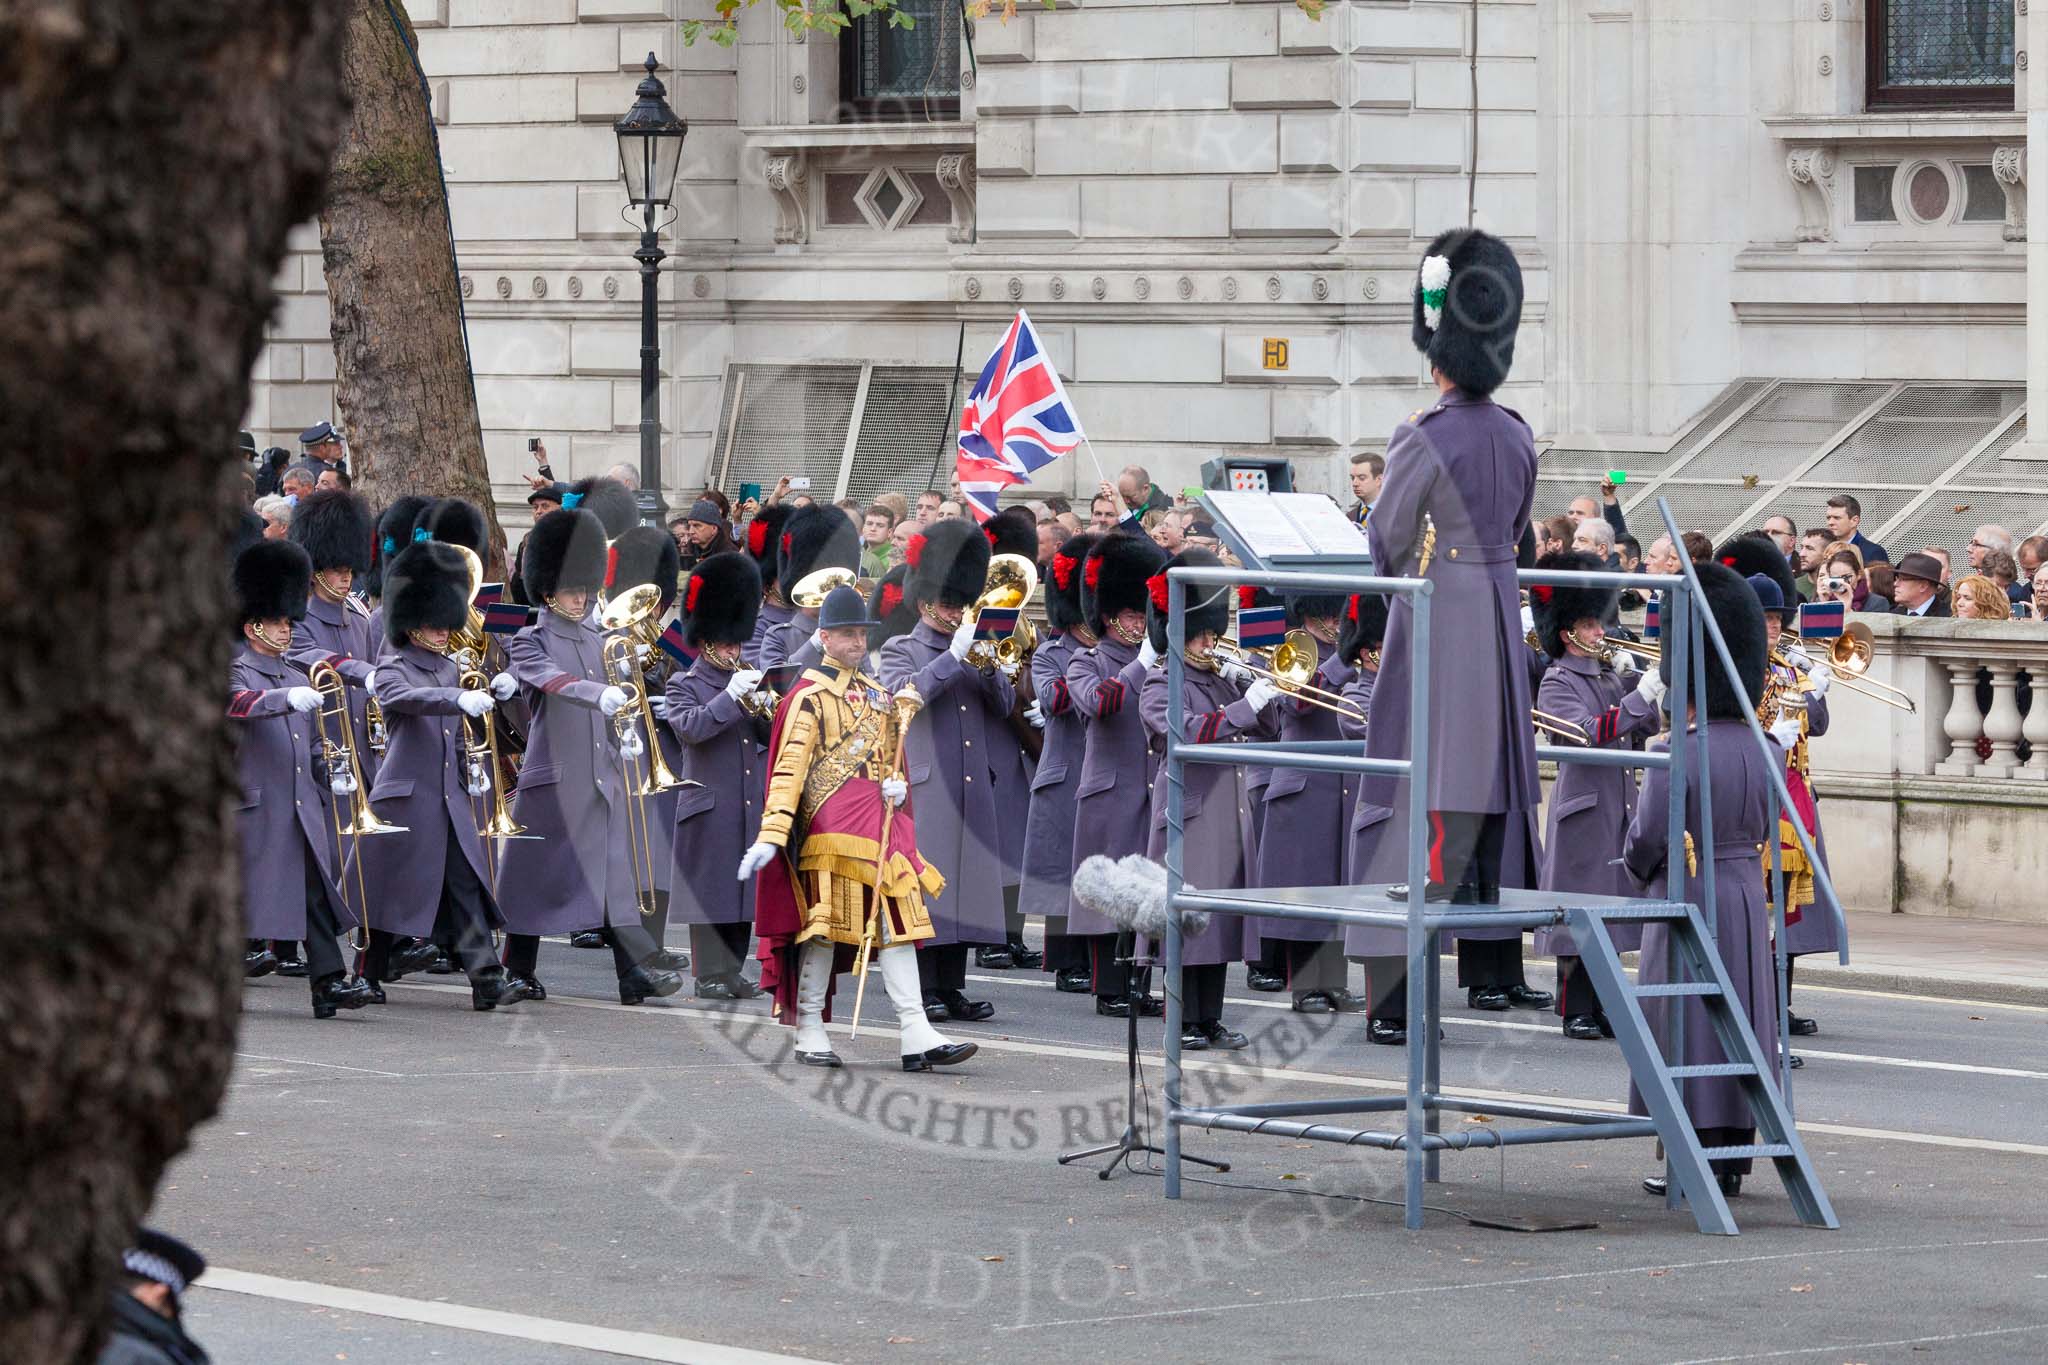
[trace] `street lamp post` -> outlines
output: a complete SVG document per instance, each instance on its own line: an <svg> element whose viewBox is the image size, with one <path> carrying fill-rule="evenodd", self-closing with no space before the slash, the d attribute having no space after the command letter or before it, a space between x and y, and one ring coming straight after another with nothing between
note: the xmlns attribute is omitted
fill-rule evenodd
<svg viewBox="0 0 2048 1365"><path fill-rule="evenodd" d="M687 125L667 104L664 84L656 77L657 59L651 51L643 64L647 74L637 87L635 104L615 125L622 174L631 207L640 211L643 233L634 257L639 262L642 288L640 461L641 484L638 501L643 523L661 526L668 508L661 494L659 365L659 344L657 322L658 272L665 255L659 244L662 211L671 207Z"/></svg>

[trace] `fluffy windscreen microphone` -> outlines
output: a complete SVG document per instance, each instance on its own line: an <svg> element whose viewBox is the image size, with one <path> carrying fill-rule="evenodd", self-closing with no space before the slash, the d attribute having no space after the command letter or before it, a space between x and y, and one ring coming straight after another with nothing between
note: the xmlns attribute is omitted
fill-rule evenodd
<svg viewBox="0 0 2048 1365"><path fill-rule="evenodd" d="M1166 871L1161 865L1135 853L1115 862L1101 854L1088 857L1076 870L1072 884L1077 900L1120 927L1157 939L1164 937L1168 924ZM1186 911L1180 916L1184 935L1200 935L1208 925L1207 911Z"/></svg>

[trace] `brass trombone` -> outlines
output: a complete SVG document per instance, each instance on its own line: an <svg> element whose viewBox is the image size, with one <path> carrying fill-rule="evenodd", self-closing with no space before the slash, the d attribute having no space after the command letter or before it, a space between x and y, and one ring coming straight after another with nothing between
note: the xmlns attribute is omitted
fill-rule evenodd
<svg viewBox="0 0 2048 1365"><path fill-rule="evenodd" d="M467 786L473 797L487 796L484 811L479 814L478 833L480 839L498 841L515 838L540 838L529 834L511 817L503 783L495 708L481 716L464 718L464 746ZM463 690L490 691L490 679L479 669L472 668L461 671L458 684Z"/></svg>
<svg viewBox="0 0 2048 1365"><path fill-rule="evenodd" d="M1835 676L1836 683L1852 692L1898 709L1917 712L1917 706L1911 695L1897 688L1866 676L1874 658L1874 637L1869 627L1859 622L1850 622L1845 625L1842 635L1830 643L1825 659ZM1772 656L1772 661L1796 668L1781 650Z"/></svg>
<svg viewBox="0 0 2048 1365"><path fill-rule="evenodd" d="M322 695L322 704L313 714L330 792L336 799L328 802L340 866L340 888L347 899L347 867L353 862L358 906L349 908L356 913L358 927L357 948L368 948L368 901L358 842L363 836L407 832L407 828L381 822L369 804L365 781L355 750L346 681L333 665L323 660L314 663L306 672L311 686ZM345 818L340 807L342 798L348 801L349 813Z"/></svg>
<svg viewBox="0 0 2048 1365"><path fill-rule="evenodd" d="M654 839L649 798L687 784L670 772L661 751L645 678L639 662L640 649L658 632L653 627L660 610L660 590L652 584L640 584L608 600L599 618L605 637L601 652L607 682L627 693L628 701L611 718L625 763L627 830L638 907L643 917L655 914L658 908L655 888ZM646 763L644 775L636 779L642 753ZM635 729L636 719L645 733L644 747Z"/></svg>
<svg viewBox="0 0 2048 1365"><path fill-rule="evenodd" d="M1039 584L1036 566L1026 556L1005 553L992 556L985 578L983 592L968 609L965 619L975 620L984 609L1018 608L1020 613L1012 635L993 643L977 640L970 648L965 662L985 671L1001 664L1027 664L1037 645L1035 631L1022 613L1038 589Z"/></svg>
<svg viewBox="0 0 2048 1365"><path fill-rule="evenodd" d="M1343 696L1315 686L1310 682L1319 668L1319 654L1315 638L1305 630L1289 630L1281 642L1270 650L1245 649L1233 638L1219 639L1211 650L1268 678L1284 693L1296 699L1358 721L1365 720L1365 712Z"/></svg>

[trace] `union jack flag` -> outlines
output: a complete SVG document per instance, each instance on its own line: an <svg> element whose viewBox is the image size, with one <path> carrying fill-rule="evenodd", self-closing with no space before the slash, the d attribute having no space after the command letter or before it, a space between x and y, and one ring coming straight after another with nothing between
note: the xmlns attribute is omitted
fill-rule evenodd
<svg viewBox="0 0 2048 1365"><path fill-rule="evenodd" d="M997 510L1001 489L1031 482L1034 473L1077 448L1086 438L1058 375L1026 313L1020 309L966 399L959 428L956 471L966 505L978 522L986 522Z"/></svg>

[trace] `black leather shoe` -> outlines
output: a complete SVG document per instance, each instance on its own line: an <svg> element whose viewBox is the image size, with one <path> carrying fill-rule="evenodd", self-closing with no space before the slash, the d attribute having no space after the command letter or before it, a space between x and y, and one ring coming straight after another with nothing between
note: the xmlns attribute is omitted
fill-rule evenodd
<svg viewBox="0 0 2048 1365"><path fill-rule="evenodd" d="M962 1022L978 1022L991 1018L996 1011L992 1002L970 1000L963 992L956 990L944 990L937 993L949 1019Z"/></svg>
<svg viewBox="0 0 2048 1365"><path fill-rule="evenodd" d="M1334 1010L1341 1013L1362 1012L1366 1009L1367 1002L1363 996L1346 988L1338 988L1322 992Z"/></svg>
<svg viewBox="0 0 2048 1365"><path fill-rule="evenodd" d="M394 948L390 955L382 980L387 981L396 981L409 974L425 971L441 956L441 949L431 942L415 941L400 947Z"/></svg>
<svg viewBox="0 0 2048 1365"><path fill-rule="evenodd" d="M314 983L311 989L311 998L314 1016L318 1019L332 1018L338 1010L362 1008L373 1003L369 987L359 978L338 972Z"/></svg>
<svg viewBox="0 0 2048 1365"><path fill-rule="evenodd" d="M535 976L529 974L523 975L508 973L506 978L508 982L517 981L520 985L523 992L523 998L539 1001L548 999L546 988Z"/></svg>
<svg viewBox="0 0 2048 1365"><path fill-rule="evenodd" d="M473 1010L486 1011L503 1006L508 1007L525 1000L537 998L529 987L538 985L528 978L504 974L492 974L471 982Z"/></svg>
<svg viewBox="0 0 2048 1365"><path fill-rule="evenodd" d="M1095 1002L1097 1015L1114 1018L1127 1018L1129 1011L1128 1000L1121 998L1098 997Z"/></svg>
<svg viewBox="0 0 2048 1365"><path fill-rule="evenodd" d="M1739 1197L1742 1191L1743 1175L1739 1172L1722 1172L1717 1175L1717 1182L1723 1195L1730 1198Z"/></svg>
<svg viewBox="0 0 2048 1365"><path fill-rule="evenodd" d="M1294 992L1292 1006L1294 1012L1306 1014L1327 1014L1332 1012L1331 1002L1324 993L1315 991Z"/></svg>
<svg viewBox="0 0 2048 1365"><path fill-rule="evenodd" d="M1283 974L1270 972L1256 966L1248 966L1247 971L1247 988L1258 992L1275 993L1287 988L1287 979Z"/></svg>
<svg viewBox="0 0 2048 1365"><path fill-rule="evenodd" d="M1666 1177L1660 1175L1646 1178L1641 1182L1641 1186L1645 1192L1659 1198L1664 1198L1668 1193L1668 1181Z"/></svg>
<svg viewBox="0 0 2048 1365"><path fill-rule="evenodd" d="M365 978L364 983L370 994L370 1003L380 1005L388 1003L386 993L379 982Z"/></svg>
<svg viewBox="0 0 2048 1365"><path fill-rule="evenodd" d="M1140 997L1141 1018L1163 1017L1165 1010L1165 1003L1163 999L1145 995Z"/></svg>
<svg viewBox="0 0 2048 1365"><path fill-rule="evenodd" d="M459 972L460 968L445 948L437 949L436 957L424 969L428 975L452 975Z"/></svg>
<svg viewBox="0 0 2048 1365"><path fill-rule="evenodd" d="M936 1023L946 1022L950 1016L945 1004L935 991L924 991L922 997L923 1005L929 1022Z"/></svg>
<svg viewBox="0 0 2048 1365"><path fill-rule="evenodd" d="M1406 1028L1403 1022L1375 1017L1369 1021L1368 1032L1368 1039L1371 1043L1385 1045L1406 1045Z"/></svg>
<svg viewBox="0 0 2048 1365"><path fill-rule="evenodd" d="M1506 987L1506 996L1510 1004L1518 1007L1530 1009L1550 1009L1555 1003L1555 998L1551 993L1532 989L1523 984L1517 984Z"/></svg>
<svg viewBox="0 0 2048 1365"><path fill-rule="evenodd" d="M1032 949L1020 941L1013 941L1008 945L1013 962L1019 969L1034 970L1042 969L1044 962L1044 954L1038 950Z"/></svg>
<svg viewBox="0 0 2048 1365"><path fill-rule="evenodd" d="M581 949L597 949L605 946L603 934L598 930L584 930L570 935L570 946Z"/></svg>
<svg viewBox="0 0 2048 1365"><path fill-rule="evenodd" d="M975 961L978 968L1004 970L1012 969L1016 964L1010 948L1006 945L977 947L975 951Z"/></svg>
<svg viewBox="0 0 2048 1365"><path fill-rule="evenodd" d="M1817 1021L1812 1018L1793 1014L1788 1016L1788 1031L1791 1036L1813 1036L1819 1033Z"/></svg>
<svg viewBox="0 0 2048 1365"><path fill-rule="evenodd" d="M295 978L303 978L308 976L308 968L306 963L303 959L296 957L278 959L277 973L283 976Z"/></svg>
<svg viewBox="0 0 2048 1365"><path fill-rule="evenodd" d="M1055 972L1055 987L1057 993L1092 993L1092 973L1088 967L1070 966Z"/></svg>
<svg viewBox="0 0 2048 1365"><path fill-rule="evenodd" d="M697 978L694 987L694 994L697 998L724 1001L734 1001L740 998L729 979L721 977Z"/></svg>
<svg viewBox="0 0 2048 1365"><path fill-rule="evenodd" d="M1207 1021L1196 1026L1201 1030L1207 1041L1210 1048L1217 1050L1242 1050L1248 1046L1249 1040L1243 1033L1227 1028L1218 1021Z"/></svg>
<svg viewBox="0 0 2048 1365"><path fill-rule="evenodd" d="M271 974L277 971L280 965L275 955L268 948L245 952L243 961L245 979L252 979Z"/></svg>
<svg viewBox="0 0 2048 1365"><path fill-rule="evenodd" d="M949 1043L922 1053L905 1055L901 1059L903 1072L922 1072L941 1066L951 1066L964 1061L976 1054L979 1045L971 1042L963 1043Z"/></svg>
<svg viewBox="0 0 2048 1365"><path fill-rule="evenodd" d="M682 977L675 972L663 970L651 970L645 967L635 967L619 980L619 995L622 1005L637 1005L651 997L665 997L675 994L682 986Z"/></svg>
<svg viewBox="0 0 2048 1365"><path fill-rule="evenodd" d="M1798 1054L1794 1053L1789 1056L1788 1069L1802 1069L1805 1065L1804 1058Z"/></svg>
<svg viewBox="0 0 2048 1365"><path fill-rule="evenodd" d="M1468 1006L1473 1009L1489 1011L1506 1011L1510 1006L1509 990L1496 986L1468 988Z"/></svg>
<svg viewBox="0 0 2048 1365"><path fill-rule="evenodd" d="M1589 1013L1572 1016L1564 1021L1563 1032L1568 1039L1587 1041L1600 1041L1604 1036L1596 1016Z"/></svg>
<svg viewBox="0 0 2048 1365"><path fill-rule="evenodd" d="M1194 1023L1185 1024L1180 1038L1183 1051L1206 1051L1210 1045L1207 1035Z"/></svg>
<svg viewBox="0 0 2048 1365"><path fill-rule="evenodd" d="M687 954L664 948L659 948L639 965L653 970L683 971L689 968L690 960Z"/></svg>
<svg viewBox="0 0 2048 1365"><path fill-rule="evenodd" d="M807 1066L835 1069L843 1067L843 1062L836 1052L827 1050L822 1052L795 1051L794 1055L799 1064Z"/></svg>
<svg viewBox="0 0 2048 1365"><path fill-rule="evenodd" d="M1461 903L1473 903L1471 888L1466 884L1453 885L1434 881L1425 882L1424 901L1428 904ZM1389 898L1396 901L1406 901L1410 894L1410 884L1395 884L1390 886L1387 893Z"/></svg>
<svg viewBox="0 0 2048 1365"><path fill-rule="evenodd" d="M744 1000L759 998L763 993L757 984L742 974L736 973L726 978L727 983L733 990L736 998Z"/></svg>
<svg viewBox="0 0 2048 1365"><path fill-rule="evenodd" d="M1472 888L1472 899L1466 903L1497 906L1500 902L1500 885L1495 882L1479 882Z"/></svg>

